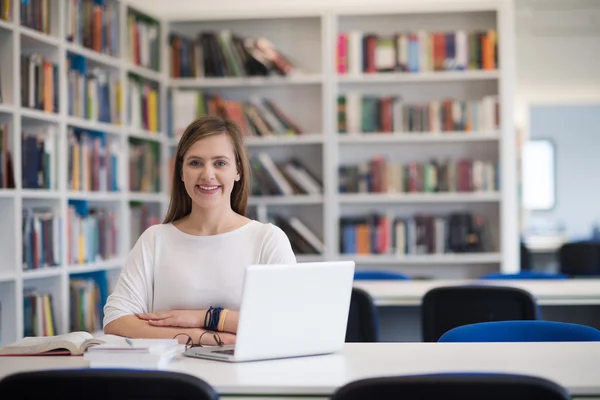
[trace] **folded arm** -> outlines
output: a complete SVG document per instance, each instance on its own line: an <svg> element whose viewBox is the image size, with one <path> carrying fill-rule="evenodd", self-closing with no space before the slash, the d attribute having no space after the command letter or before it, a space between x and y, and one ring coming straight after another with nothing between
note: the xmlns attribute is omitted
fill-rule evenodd
<svg viewBox="0 0 600 400"><path fill-rule="evenodd" d="M134 338L173 338L179 334L186 334L191 337L195 344L198 344L199 338L206 331L201 328L190 328L174 326L159 326L150 324L149 322L134 315L128 315L116 319L105 326L104 333ZM236 336L233 334L225 332L220 332L218 337L226 344L234 344ZM211 334L207 334L202 337L202 345L212 345L216 344ZM181 335L176 338L183 344L187 342L187 336Z"/></svg>
<svg viewBox="0 0 600 400"><path fill-rule="evenodd" d="M142 320L147 321L148 324L155 327L170 327L195 328L200 328L204 326L205 317L208 310L204 309L202 310L176 310L161 312L139 314L137 317ZM221 316L225 316L223 325L219 331L221 332L233 334L237 333L237 329L239 316L239 312L228 310L226 314L222 312Z"/></svg>

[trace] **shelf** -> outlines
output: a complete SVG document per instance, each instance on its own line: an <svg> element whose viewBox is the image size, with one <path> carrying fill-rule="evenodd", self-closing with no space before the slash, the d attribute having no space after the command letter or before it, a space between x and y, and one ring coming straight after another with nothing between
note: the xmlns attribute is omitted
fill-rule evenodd
<svg viewBox="0 0 600 400"><path fill-rule="evenodd" d="M22 189L21 192L22 197L28 199L58 199L61 197L59 192L55 190L39 189Z"/></svg>
<svg viewBox="0 0 600 400"><path fill-rule="evenodd" d="M246 137L244 138L246 145L250 147L253 146L257 147L260 146L277 146L300 145L323 144L324 138L322 134L299 134L297 135L277 135L262 137Z"/></svg>
<svg viewBox="0 0 600 400"><path fill-rule="evenodd" d="M124 259L115 259L111 260L107 260L86 264L72 264L67 267L69 274L73 274L88 273L92 272L109 270L121 268L124 262Z"/></svg>
<svg viewBox="0 0 600 400"><path fill-rule="evenodd" d="M26 44L26 45L30 45L36 42L41 44L48 45L58 48L61 42L57 37L45 34L34 29L24 26L20 25L18 29L22 36L22 42Z"/></svg>
<svg viewBox="0 0 600 400"><path fill-rule="evenodd" d="M152 80L157 82L161 82L163 77L161 73L148 68L136 65L130 62L127 62L126 65L128 72L136 74L146 79Z"/></svg>
<svg viewBox="0 0 600 400"><path fill-rule="evenodd" d="M82 191L68 191L67 194L67 198L71 200L77 200L100 201L118 201L124 199L124 195L120 192L106 192Z"/></svg>
<svg viewBox="0 0 600 400"><path fill-rule="evenodd" d="M320 254L299 254L295 256L298 263L313 262L320 262L324 261L324 256Z"/></svg>
<svg viewBox="0 0 600 400"><path fill-rule="evenodd" d="M27 108L23 107L20 107L19 111L22 117L25 118L54 123L60 123L60 116L55 113L51 113L40 110Z"/></svg>
<svg viewBox="0 0 600 400"><path fill-rule="evenodd" d="M16 275L13 273L0 273L0 283L7 282L11 282L15 280L16 279Z"/></svg>
<svg viewBox="0 0 600 400"><path fill-rule="evenodd" d="M96 63L115 68L119 68L121 65L121 60L112 56L105 54L99 53L85 47L67 42L69 43L65 43L65 49L69 52L86 57L87 59L92 61Z"/></svg>
<svg viewBox="0 0 600 400"><path fill-rule="evenodd" d="M159 193L154 193L132 192L127 193L127 201L144 202L153 202L157 203L169 201L166 195Z"/></svg>
<svg viewBox="0 0 600 400"><path fill-rule="evenodd" d="M104 122L88 120L76 117L69 116L67 119L67 125L87 130L94 131L102 132L117 135L122 134L123 130L122 126Z"/></svg>
<svg viewBox="0 0 600 400"><path fill-rule="evenodd" d="M8 31L12 31L15 29L15 25L14 21L5 21L7 20L0 19L0 29L2 29Z"/></svg>
<svg viewBox="0 0 600 400"><path fill-rule="evenodd" d="M15 107L11 104L0 104L0 113L5 113L10 114L14 113Z"/></svg>
<svg viewBox="0 0 600 400"><path fill-rule="evenodd" d="M502 199L500 193L492 192L458 192L454 193L407 193L399 194L377 193L357 193L359 194L350 193L338 194L339 202L346 204L383 204L406 203L470 203L493 202L498 202Z"/></svg>
<svg viewBox="0 0 600 400"><path fill-rule="evenodd" d="M433 82L444 82L492 80L498 79L500 75L498 70L480 71L470 70L468 71L455 71L423 72L414 73L406 72L400 72L378 73L354 75L338 75L337 78L340 83L410 83Z"/></svg>
<svg viewBox="0 0 600 400"><path fill-rule="evenodd" d="M231 77L219 78L215 77L205 78L178 78L169 80L171 88L194 88L217 87L272 86L297 85L316 84L320 84L324 81L322 75L318 74L305 74L307 75L256 77Z"/></svg>
<svg viewBox="0 0 600 400"><path fill-rule="evenodd" d="M16 190L14 189L0 189L0 198L14 198L16 193Z"/></svg>
<svg viewBox="0 0 600 400"><path fill-rule="evenodd" d="M130 128L126 128L127 135L130 137L135 138L146 140L156 141L158 142L162 141L163 135L159 132L153 132L141 129Z"/></svg>
<svg viewBox="0 0 600 400"><path fill-rule="evenodd" d="M359 264L395 265L412 264L426 265L433 264L493 264L501 262L501 253L466 253L462 254L458 253L446 254L406 255L340 255L339 260L352 260Z"/></svg>
<svg viewBox="0 0 600 400"><path fill-rule="evenodd" d="M58 267L46 267L37 269L27 270L23 270L23 279L33 279L51 277L55 277L60 276L61 272L61 268L57 266Z"/></svg>
<svg viewBox="0 0 600 400"><path fill-rule="evenodd" d="M500 132L496 131L488 132L431 132L409 133L376 133L354 134L339 134L338 139L341 144L374 144L383 143L387 144L402 143L415 143L419 144L432 143L455 143L484 142L488 141L495 142L501 140Z"/></svg>
<svg viewBox="0 0 600 400"><path fill-rule="evenodd" d="M323 204L323 195L293 195L291 196L256 196L250 197L249 201L249 205L262 205L266 206L273 205L302 205Z"/></svg>

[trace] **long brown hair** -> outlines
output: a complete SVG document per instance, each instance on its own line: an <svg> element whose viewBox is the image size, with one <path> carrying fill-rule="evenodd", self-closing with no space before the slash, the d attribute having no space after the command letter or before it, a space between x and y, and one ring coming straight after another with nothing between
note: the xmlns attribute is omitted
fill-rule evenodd
<svg viewBox="0 0 600 400"><path fill-rule="evenodd" d="M215 116L205 116L194 121L188 126L179 141L176 152L172 178L172 192L168 211L163 223L173 222L186 216L192 211L192 201L181 178L184 156L191 146L199 140L213 135L224 134L229 136L233 144L237 169L241 179L235 182L231 195L231 209L242 216L246 215L251 182L250 168L241 130L234 121Z"/></svg>

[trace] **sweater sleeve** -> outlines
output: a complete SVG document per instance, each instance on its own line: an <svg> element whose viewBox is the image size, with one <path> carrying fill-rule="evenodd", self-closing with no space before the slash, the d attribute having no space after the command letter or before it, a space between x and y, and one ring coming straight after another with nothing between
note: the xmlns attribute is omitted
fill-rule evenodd
<svg viewBox="0 0 600 400"><path fill-rule="evenodd" d="M265 225L265 234L261 256L261 264L292 264L297 262L288 237L282 229L273 224L270 223Z"/></svg>
<svg viewBox="0 0 600 400"><path fill-rule="evenodd" d="M113 291L108 297L104 309L104 318L103 325L105 326L111 322L123 316L141 313L151 312L153 295L153 280L155 237L156 226L152 226L144 231L128 255L117 282Z"/></svg>

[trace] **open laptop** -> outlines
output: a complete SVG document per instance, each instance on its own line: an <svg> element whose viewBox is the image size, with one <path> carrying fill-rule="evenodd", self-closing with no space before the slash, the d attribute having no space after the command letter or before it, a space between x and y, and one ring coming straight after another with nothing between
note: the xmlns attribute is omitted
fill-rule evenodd
<svg viewBox="0 0 600 400"><path fill-rule="evenodd" d="M336 262L312 262L292 264L252 265L246 269L235 345L190 348L183 353L186 356L234 362L305 356L332 353L341 349L344 344L352 289L355 265L354 261L338 261Z"/></svg>

